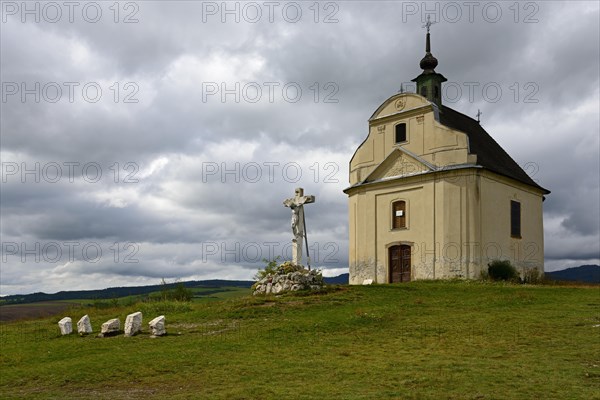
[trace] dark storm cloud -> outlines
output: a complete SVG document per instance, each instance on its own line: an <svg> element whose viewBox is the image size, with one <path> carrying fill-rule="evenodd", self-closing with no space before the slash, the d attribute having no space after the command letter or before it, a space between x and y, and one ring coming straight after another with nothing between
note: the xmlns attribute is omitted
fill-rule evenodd
<svg viewBox="0 0 600 400"><path fill-rule="evenodd" d="M347 266L347 204L342 189L346 187L348 162L358 144L367 136L369 118L378 105L420 73L419 64L425 45L421 2L337 2L333 23L322 23L333 9L321 9L317 24L309 3L302 3L302 18L293 24L281 17L282 2L271 23L265 13L257 24L231 16L222 24L220 14L202 14L209 2L180 2L137 2L136 23L121 23L128 10L121 9L119 24L106 5L101 21L21 22L19 16L7 16L1 27L1 81L32 84L56 82L63 88L63 97L55 103L17 94L1 102L1 149L3 165L47 166L51 163L95 163L102 168L103 178L90 184L90 175L75 167L72 183L67 176L55 183L23 181L19 173L3 178L1 191L2 240L29 245L59 241L97 242L111 256L110 243L136 243L140 262L132 265L105 256L95 264L82 258L52 263L23 263L17 254L2 266L2 293L155 282L159 278L250 278L261 261L248 251L256 244L267 258L269 243L276 243L279 251L290 241L289 212L281 203L299 185L318 200L307 208L308 235L321 260L335 253L323 267L333 269ZM432 51L439 61L438 69L463 93L445 104L470 116L482 109L482 126L542 185L552 191L545 202L546 255L550 268L575 265L574 260L597 260L599 239L598 144L599 33L597 4L590 2L529 2L537 6L533 23L523 23L533 9L521 8L517 20L509 3L500 3L503 17L491 23L480 13L486 3L479 4L471 24L466 10L456 23L442 13L432 29ZM207 95L207 86L230 89L255 84L263 90L261 100L251 103L242 95ZM83 98L81 88L87 83L97 84L103 91L98 103ZM281 90L288 83L302 88L302 97L296 103L286 99ZM481 91L487 83L502 88L502 97L491 102ZM303 174L299 179L281 171L287 163L296 163ZM78 82L72 103L68 100L64 82ZM259 164L261 179L253 180L243 174ZM266 81L278 84L270 101ZM444 10L445 3L427 3L428 9ZM271 176L265 164L278 166ZM224 167L239 171L220 175ZM467 85L476 85L471 100ZM137 102L123 102L129 93ZM134 183L123 182L133 172ZM417 14L405 12L416 4ZM528 94L535 102L524 101Z"/></svg>
<svg viewBox="0 0 600 400"><path fill-rule="evenodd" d="M69 188L66 184L62 187L52 184L25 185L20 184L3 184L1 197L3 205L2 215L3 223L3 233L11 236L30 235L43 241L57 240L64 241L82 239L102 239L111 238L119 241L152 242L185 242L193 230L185 220L174 221L172 217L168 218L147 211L134 204L121 207L110 206L106 201L99 202L81 195L86 189L81 187ZM155 229L156 226L163 226L160 230ZM165 224L168 220L172 224Z"/></svg>

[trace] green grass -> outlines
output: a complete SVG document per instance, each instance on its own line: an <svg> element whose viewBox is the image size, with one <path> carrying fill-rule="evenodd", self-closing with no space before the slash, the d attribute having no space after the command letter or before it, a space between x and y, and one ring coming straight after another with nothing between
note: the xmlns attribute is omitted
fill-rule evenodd
<svg viewBox="0 0 600 400"><path fill-rule="evenodd" d="M120 336L102 339L76 336L59 337L56 323L61 317L0 325L0 397L4 399L125 398L138 399L435 399L600 399L600 326L600 290L596 288L530 286L471 282L416 282L402 285L343 287L322 294L273 297L236 297L211 302L166 303L151 310L149 303L109 309L81 309L71 316L74 321L87 312L97 333L100 323L117 316L123 321L128 313L142 309L145 323L165 310L168 336L151 339L147 332L132 338Z"/></svg>
<svg viewBox="0 0 600 400"><path fill-rule="evenodd" d="M220 300L236 298L237 297L247 296L250 291L248 288L234 287L222 287L217 289L211 288L193 288L192 290L194 293L194 301L197 302Z"/></svg>

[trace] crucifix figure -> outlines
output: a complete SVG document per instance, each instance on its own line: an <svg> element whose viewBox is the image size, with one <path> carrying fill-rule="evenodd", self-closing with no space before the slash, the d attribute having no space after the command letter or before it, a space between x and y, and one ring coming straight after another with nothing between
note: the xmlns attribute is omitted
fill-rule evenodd
<svg viewBox="0 0 600 400"><path fill-rule="evenodd" d="M305 197L303 188L295 188L295 197L287 199L283 202L284 206L291 208L292 214L291 225L294 237L292 240L292 262L296 265L301 265L302 255L303 239L307 244L305 221L303 204L315 203L315 196L310 195ZM308 255L308 244L307 246L307 257ZM310 260L308 260L308 264L310 264Z"/></svg>

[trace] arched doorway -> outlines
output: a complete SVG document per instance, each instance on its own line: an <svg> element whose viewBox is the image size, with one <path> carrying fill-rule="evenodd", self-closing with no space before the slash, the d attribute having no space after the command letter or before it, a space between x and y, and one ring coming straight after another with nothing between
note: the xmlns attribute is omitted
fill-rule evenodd
<svg viewBox="0 0 600 400"><path fill-rule="evenodd" d="M408 245L397 245L389 247L389 283L406 282L410 282L411 278L411 247Z"/></svg>

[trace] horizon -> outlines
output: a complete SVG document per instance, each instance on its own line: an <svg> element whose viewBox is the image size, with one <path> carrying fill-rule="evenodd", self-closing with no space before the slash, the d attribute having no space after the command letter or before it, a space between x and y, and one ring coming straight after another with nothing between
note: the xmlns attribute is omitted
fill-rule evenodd
<svg viewBox="0 0 600 400"><path fill-rule="evenodd" d="M194 282L217 281L230 281L257 282L253 279L245 280L246 279L229 280L217 278L208 278L210 279L196 280L185 280L185 281L177 279L171 282L163 282L168 285L175 285L179 283ZM84 288L69 291L96 291L107 290L115 288L141 287L150 286L158 286L164 283L160 282L155 284L150 283L146 285L126 286L113 286L101 288L88 289ZM67 290L62 290L57 292L49 293L43 291L37 292L27 293L7 294L9 295L0 294L0 298L11 296L18 296L23 295L23 296L40 293L52 295L62 292L70 292ZM594 264L588 264L552 271L544 271L547 272L560 272L572 269L576 269L584 267L596 267L600 268L600 265ZM336 278L345 275L349 275L348 271L337 275L322 275L326 278Z"/></svg>

